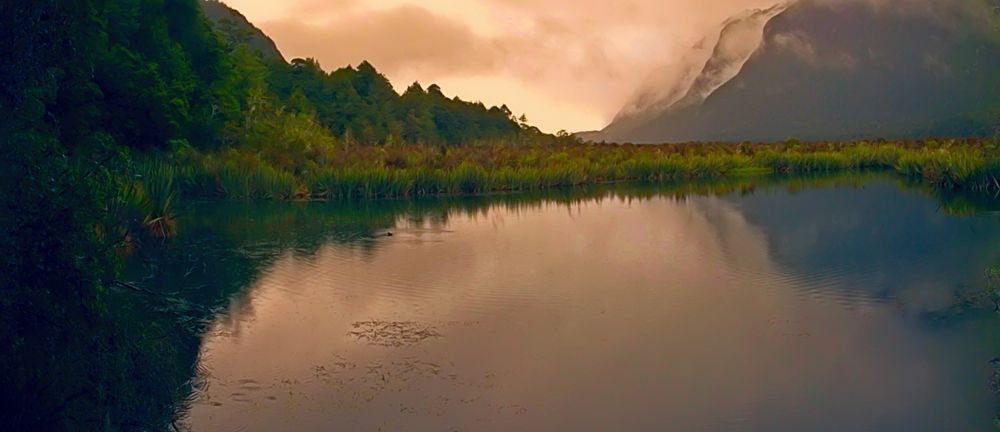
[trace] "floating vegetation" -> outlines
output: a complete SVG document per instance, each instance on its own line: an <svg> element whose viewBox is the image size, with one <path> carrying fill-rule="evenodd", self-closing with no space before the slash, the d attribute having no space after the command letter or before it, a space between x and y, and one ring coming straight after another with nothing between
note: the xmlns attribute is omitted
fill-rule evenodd
<svg viewBox="0 0 1000 432"><path fill-rule="evenodd" d="M390 347L398 347L415 345L429 339L443 336L433 327L410 321L377 321L373 320L356 322L352 324L352 330L347 334L372 345Z"/></svg>

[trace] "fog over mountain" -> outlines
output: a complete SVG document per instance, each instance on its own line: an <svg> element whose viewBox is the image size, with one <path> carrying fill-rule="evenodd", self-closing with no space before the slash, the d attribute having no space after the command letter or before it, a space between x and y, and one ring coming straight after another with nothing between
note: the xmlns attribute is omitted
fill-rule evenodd
<svg viewBox="0 0 1000 432"><path fill-rule="evenodd" d="M728 20L672 65L653 72L604 131L580 134L584 139L642 143L692 141L772 141L795 138L803 140L985 135L993 133L1000 115L1000 9L996 0L803 0L747 11Z"/></svg>

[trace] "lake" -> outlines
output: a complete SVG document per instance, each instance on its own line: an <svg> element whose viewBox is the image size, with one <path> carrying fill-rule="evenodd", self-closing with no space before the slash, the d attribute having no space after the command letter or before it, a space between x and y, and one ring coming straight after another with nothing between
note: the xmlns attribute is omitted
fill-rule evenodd
<svg viewBox="0 0 1000 432"><path fill-rule="evenodd" d="M1000 261L1000 217L962 199L944 199L886 178L868 176L796 181L748 180L728 184L661 188L614 186L532 195L355 203L201 203L185 209L177 239L158 253L161 264L145 279L150 286L168 287L212 308L193 350L197 352L197 377L180 422L196 431L348 430L355 431L667 430L686 431L894 431L989 430L998 403L990 388L991 359L1000 354L999 315L977 300L988 286L985 270Z"/></svg>

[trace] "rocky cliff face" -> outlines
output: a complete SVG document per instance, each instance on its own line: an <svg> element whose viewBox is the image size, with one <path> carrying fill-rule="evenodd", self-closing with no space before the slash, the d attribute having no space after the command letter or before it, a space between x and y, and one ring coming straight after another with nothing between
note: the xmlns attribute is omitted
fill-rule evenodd
<svg viewBox="0 0 1000 432"><path fill-rule="evenodd" d="M655 76L643 86L604 131L583 135L584 139L642 143L693 141L772 141L796 138L805 140L987 135L994 132L1000 117L1000 31L996 2L981 0L805 0L752 11L731 18L669 71L670 82Z"/></svg>

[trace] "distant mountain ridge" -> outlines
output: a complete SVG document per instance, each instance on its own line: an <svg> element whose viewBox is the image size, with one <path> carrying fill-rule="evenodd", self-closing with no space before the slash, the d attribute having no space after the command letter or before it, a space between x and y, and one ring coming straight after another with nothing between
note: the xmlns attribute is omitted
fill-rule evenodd
<svg viewBox="0 0 1000 432"><path fill-rule="evenodd" d="M214 28L226 38L227 42L235 44L243 43L266 59L286 61L273 41L261 30L255 26L241 13L218 0L200 0L204 15L212 22Z"/></svg>
<svg viewBox="0 0 1000 432"><path fill-rule="evenodd" d="M807 0L739 14L722 25L717 35L706 39L686 59L691 68L675 75L669 84L653 79L644 85L604 131L577 134L585 140L647 143L702 141L775 141L793 138L808 140L874 138L917 138L931 136L969 136L993 134L1000 118L1000 39L995 4L974 0L965 1L923 0L929 7L918 10L875 8L869 3L847 1L836 3Z"/></svg>

